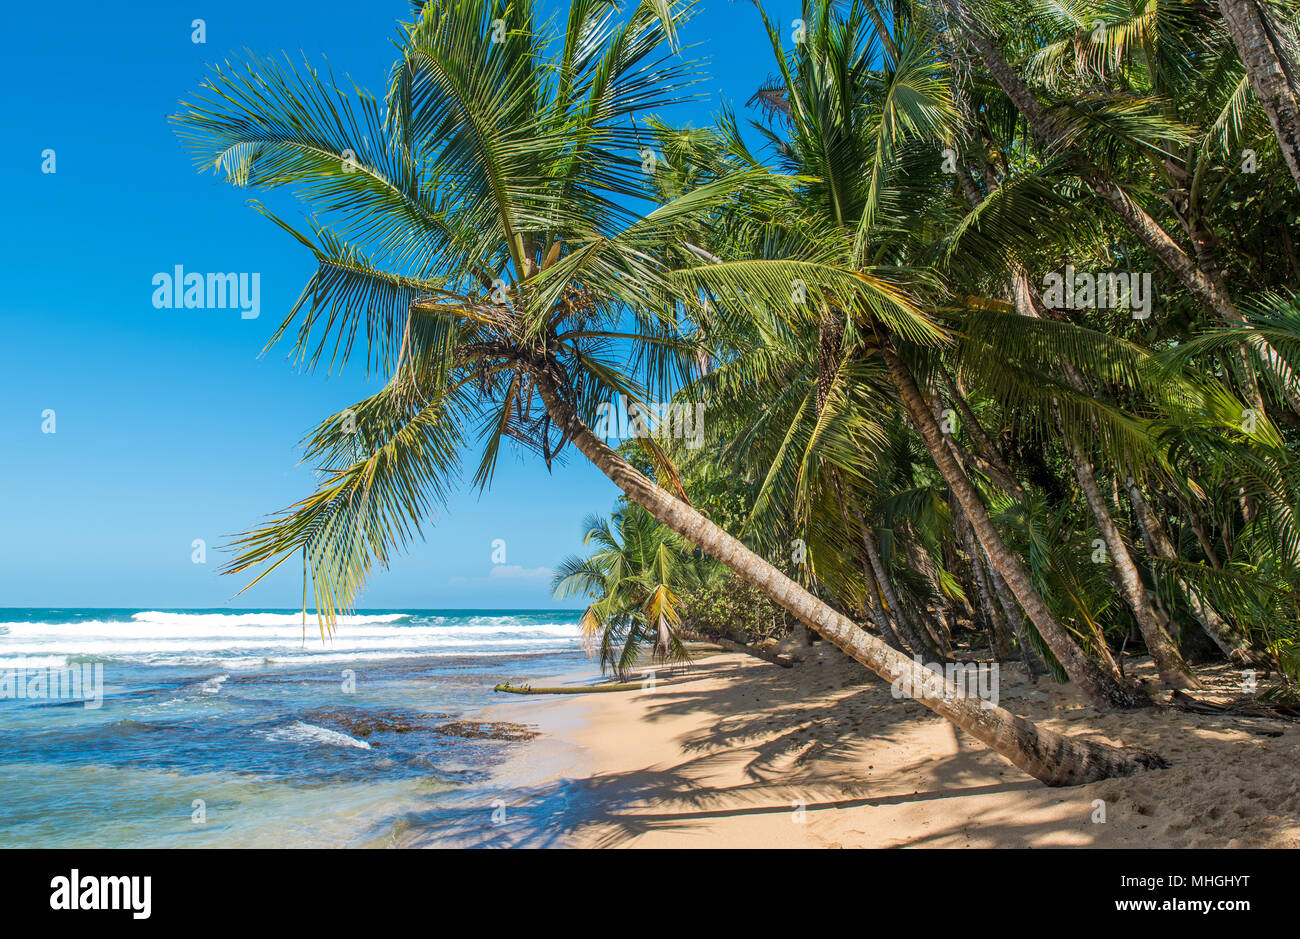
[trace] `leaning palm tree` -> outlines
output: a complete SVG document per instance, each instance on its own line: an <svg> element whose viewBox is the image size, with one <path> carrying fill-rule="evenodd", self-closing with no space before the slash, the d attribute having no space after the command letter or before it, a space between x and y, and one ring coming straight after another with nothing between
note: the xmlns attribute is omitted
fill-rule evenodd
<svg viewBox="0 0 1300 939"><path fill-rule="evenodd" d="M551 587L558 600L581 594L593 599L579 622L585 637L595 647L602 669L612 668L622 682L627 680L634 665L648 645L656 661L686 661L689 657L681 632L680 595L699 583L699 561L681 536L659 524L644 508L632 502L618 508L609 519L593 515L584 520L584 543L596 548L587 556L570 556L560 562Z"/></svg>
<svg viewBox="0 0 1300 939"><path fill-rule="evenodd" d="M790 53L781 48L781 30L764 16L780 75L767 90L780 102L786 134L769 133L791 172L817 181L801 191L801 231L808 233L795 256L813 258L841 273L873 282L900 268L919 290L924 287L924 252L928 247L928 208L939 172L938 147L960 124L948 86L948 69L935 60L936 34L920 24L890 39L897 51L880 70L870 68L871 50L881 43L865 12L866 0L852 3L842 18L828 0L806 0L802 18L809 24L807 37ZM938 345L936 326L913 306L913 317L901 317L894 309L821 294L809 302L819 311L827 344L877 363L892 386L893 393L964 512L982 549L1064 669L1089 700L1101 707L1134 707L1146 703L1113 667L1108 669L1083 651L1036 587L1022 561L1004 544L977 489L950 447L917 375L917 360Z"/></svg>
<svg viewBox="0 0 1300 939"><path fill-rule="evenodd" d="M1087 108L1072 116L1043 102L1036 87L1018 72L995 40L994 31L1011 33L1024 32L1025 11L1005 6L998 0L923 0L943 25L956 54L969 67L975 60L981 63L1026 123L1033 146L1045 155L1066 157L1085 190L1104 203L1137 243L1196 299L1227 324L1243 322L1238 300L1230 288L1214 249L1214 234L1185 214L1179 223L1192 247L1190 254L1163 223L1137 197L1138 190L1149 186L1118 171L1112 151L1129 149L1139 169L1152 154L1181 149L1187 144L1183 127L1159 113L1156 99L1136 97L1131 85L1102 96L1094 92ZM1156 41L1169 17L1125 12L1126 28L1101 30L1083 31L1090 39L1077 45L1101 48L1078 52L1079 59L1097 64L1139 54L1150 57L1153 44L1161 47L1162 63L1148 62L1145 69L1154 79L1168 70L1170 61L1195 62L1209 57L1207 49L1169 48ZM1265 371L1287 391L1286 404L1300 415L1300 384L1274 353L1265 356ZM1260 411L1264 411L1253 370L1242 361L1240 380ZM1097 7L1103 24L1108 16L1105 0L1087 0L1081 7ZM1205 83L1184 85L1194 99ZM1176 89L1158 86L1150 90L1157 96ZM1014 40L1032 41L1032 37L1015 35ZM965 59L967 45L973 53Z"/></svg>
<svg viewBox="0 0 1300 939"><path fill-rule="evenodd" d="M316 428L306 451L328 474L319 490L239 540L229 571L270 570L301 552L325 620L350 607L374 560L385 564L444 496L457 470L457 453L475 426L484 447L473 482L489 484L503 440L514 439L552 463L570 443L655 519L698 546L887 681L908 677L918 700L1047 784L1075 784L1162 764L1154 754L1065 737L960 693L823 603L671 491L648 479L589 429L613 395L662 399L685 380L694 362L691 325L701 303L690 269L706 264L684 239L720 212L761 215L782 180L756 168L726 175L667 203L637 211L653 161L636 118L679 99L693 67L672 50L690 5L644 0L621 22L607 0L573 0L558 36L536 22L531 2L440 0L425 5L403 36L385 108L364 93L346 94L317 73L255 60L214 72L175 121L200 166L217 167L237 186L295 187L316 212L305 233L271 215L316 255L319 268L280 332L302 315L296 348L309 363L346 361L364 322L366 358L388 377L382 390ZM926 331L903 292L881 279L806 259L757 262L728 271L735 284L775 308L796 276L843 309L869 309L901 330Z"/></svg>
<svg viewBox="0 0 1300 939"><path fill-rule="evenodd" d="M1070 149L1080 153L1129 152L1129 157L1111 158L1108 170L1133 191L1156 189L1188 196L1169 217L1181 229L1201 265L1221 284L1234 280L1224 273L1240 266L1216 231L1234 212L1222 184L1207 182L1223 175L1222 156L1260 145L1259 120L1252 115L1249 81L1230 42L1207 7L1187 2L1138 2L1126 8L1098 0L1073 0L1069 3L984 4L980 7L1020 60L1018 68L1050 102L1059 121L1072 107L1063 101L1087 100L1075 113L1100 118L1118 101L1132 112L1127 120L1115 111L1098 138L1079 125ZM1123 528L1099 491L1097 479L1109 471L1119 482L1128 479L1139 519L1150 513L1150 505L1131 482L1158 470L1146 460L1116 459L1116 448L1109 445L1095 457L1074 439L1067 453L1115 567L1117 582L1165 681L1175 687L1196 683L1174 642L1159 622L1136 560L1124 545ZM1041 172L1046 163L1007 159L1009 140L997 141L996 121L984 121L963 150L975 176L958 175L979 216ZM1117 383L1103 375L1086 378L1077 355L1049 369L1066 377L1072 391L1086 390L1147 418L1158 412L1173 430L1198 424L1200 408L1173 407L1162 381L1130 388L1116 398ZM1261 331L1248 332L1233 356L1240 386L1259 414L1265 413L1255 375L1273 400L1283 402L1292 396L1294 369ZM1047 313L1032 286L1035 255L1048 268L1061 262L1040 250L1052 237L1038 238L1032 249L1014 245L1014 236L999 243L1023 265L1011 277L1015 313L1036 319ZM1190 583L1183 581L1176 591L1215 643L1234 658L1248 656L1242 632L1232 629ZM1111 224L1116 236L1092 245L1060 245L1068 258L1094 257L1098 265L1124 243L1123 230ZM1055 223L1038 226L1039 231L1071 234L1082 229L1069 205L1054 209ZM1150 550L1169 557L1174 549L1162 539L1158 519L1142 535ZM979 55L996 71L1006 64L974 38ZM994 102L975 80L970 93L987 111ZM1233 434L1237 418L1219 422L1223 433ZM1014 92L1017 79L1004 75L998 82ZM1010 352L1003 331L996 342L997 349ZM1144 149L1158 149L1160 160L1147 160ZM1155 342L1182 340L1177 330ZM1061 177L1053 184L1067 192L1072 188ZM1153 427L1144 433L1153 442L1161 434Z"/></svg>

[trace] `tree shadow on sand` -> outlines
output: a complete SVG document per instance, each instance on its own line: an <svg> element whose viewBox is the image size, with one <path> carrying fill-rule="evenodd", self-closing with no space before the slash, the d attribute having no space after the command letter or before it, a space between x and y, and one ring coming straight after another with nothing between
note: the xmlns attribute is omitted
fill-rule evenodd
<svg viewBox="0 0 1300 939"><path fill-rule="evenodd" d="M906 737L919 726L946 723L913 701L894 699L888 684L852 664L822 659L793 671L757 667L747 669L738 687L735 664L702 662L690 667L690 680L661 684L652 691L641 718L649 725L701 712L713 715L711 722L679 739L681 760L625 772L604 772L579 780L558 780L531 790L498 793L496 806L480 804L437 809L405 817L413 832L406 844L541 847L578 843L602 847L625 845L651 832L699 831L702 820L892 805L1043 788L979 745L964 746L959 733L952 731L954 754L897 761L879 778L864 777L863 746L886 744L895 755L906 753ZM706 679L725 679L729 686L721 689Z"/></svg>

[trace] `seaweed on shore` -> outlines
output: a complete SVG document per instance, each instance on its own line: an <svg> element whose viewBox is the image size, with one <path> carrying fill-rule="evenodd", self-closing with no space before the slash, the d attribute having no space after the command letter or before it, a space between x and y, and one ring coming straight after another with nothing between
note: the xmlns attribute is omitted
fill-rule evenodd
<svg viewBox="0 0 1300 939"><path fill-rule="evenodd" d="M433 728L436 733L471 739L487 739L509 741L528 741L542 735L530 725L507 722L454 721Z"/></svg>

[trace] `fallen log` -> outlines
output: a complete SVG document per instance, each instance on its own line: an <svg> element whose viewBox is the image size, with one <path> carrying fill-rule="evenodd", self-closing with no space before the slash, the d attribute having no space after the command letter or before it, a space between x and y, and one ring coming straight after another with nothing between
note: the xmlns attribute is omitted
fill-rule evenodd
<svg viewBox="0 0 1300 939"><path fill-rule="evenodd" d="M493 687L495 692L538 695L543 694L579 694L609 692L629 691L649 687L649 682L629 682L606 685L588 686L545 686L535 687L530 685L514 686L504 682Z"/></svg>

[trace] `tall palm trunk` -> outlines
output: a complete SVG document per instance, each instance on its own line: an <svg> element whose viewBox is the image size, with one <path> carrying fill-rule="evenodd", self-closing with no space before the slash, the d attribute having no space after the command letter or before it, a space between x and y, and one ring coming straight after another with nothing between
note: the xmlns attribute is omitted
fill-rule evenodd
<svg viewBox="0 0 1300 939"><path fill-rule="evenodd" d="M987 555L1070 678L1093 705L1105 708L1132 708L1148 703L1114 673L1105 671L1083 653L1054 615L1033 584L1019 559L1005 544L997 532L979 495L944 440L944 436L910 372L886 341L879 345L895 386L907 411L940 471L956 495Z"/></svg>
<svg viewBox="0 0 1300 939"><path fill-rule="evenodd" d="M1179 576L1175 582L1186 598L1194 617L1222 652L1232 661L1244 664L1258 664L1259 660L1247 640L1233 629L1195 587ZM1131 503L1149 553L1153 557L1176 559L1177 552L1156 515L1135 481L1130 479L1127 486Z"/></svg>
<svg viewBox="0 0 1300 939"><path fill-rule="evenodd" d="M867 529L863 534L863 544L885 603L889 606L888 612L893 616L908 645L917 653L929 657L943 656L922 626L918 627L903 606L894 589L888 570L885 566L873 532Z"/></svg>
<svg viewBox="0 0 1300 939"><path fill-rule="evenodd" d="M1300 189L1300 86L1297 82L1295 64L1288 61L1266 9L1256 0L1218 0L1218 6L1249 76L1252 87L1268 118L1294 180Z"/></svg>
<svg viewBox="0 0 1300 939"><path fill-rule="evenodd" d="M1115 523L1109 507L1097 484L1094 469L1078 442L1067 437L1067 448L1077 479L1097 523L1119 581L1120 589L1137 622L1145 644L1165 684L1174 689L1199 688L1200 684L1175 643L1158 619L1132 557ZM1011 281L1015 307L1020 315L1040 318L1037 302L1025 271L1017 265L1013 270ZM1084 379L1073 365L1066 363L1064 369L1065 378L1070 386L1081 393L1088 393ZM1060 426L1059 410L1056 418Z"/></svg>
<svg viewBox="0 0 1300 939"><path fill-rule="evenodd" d="M999 661L1007 659L1013 654L1005 618L997 608L974 536L955 496L950 491L948 500L955 534L961 550L966 556L972 577L979 610L990 634L992 655Z"/></svg>
<svg viewBox="0 0 1300 939"><path fill-rule="evenodd" d="M584 425L546 365L532 370L536 385L550 417L576 447L629 497L652 514L658 521L691 541L799 619L887 682L908 679L914 699L995 750L1019 768L1050 786L1075 785L1168 765L1155 753L1135 748L1119 748L1097 742L1069 738L1040 727L1005 710L962 694L950 681L936 682L934 673L886 645L825 604L692 507L660 488L620 457Z"/></svg>
<svg viewBox="0 0 1300 939"><path fill-rule="evenodd" d="M1144 641L1165 684L1174 689L1200 688L1200 684L1171 637L1158 620L1138 570L1111 514L1110 509L1097 484L1093 467L1076 441L1070 440L1069 447L1079 483L1100 530L1127 604L1133 612Z"/></svg>

